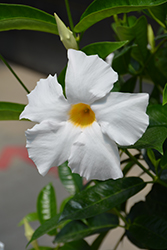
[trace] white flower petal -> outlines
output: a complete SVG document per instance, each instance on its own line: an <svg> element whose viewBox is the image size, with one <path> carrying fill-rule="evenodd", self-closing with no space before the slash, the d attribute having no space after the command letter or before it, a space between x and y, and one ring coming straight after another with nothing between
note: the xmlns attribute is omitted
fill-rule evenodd
<svg viewBox="0 0 167 250"><path fill-rule="evenodd" d="M24 118L37 122L41 122L41 121L49 119L49 120L53 119L59 121L67 120L67 114L70 107L70 106L65 98L63 94L61 85L58 83L56 74L53 76L49 75L47 79L42 79L38 82L36 87L35 88L31 93L27 95L28 97L29 103L21 114L20 119Z"/></svg>
<svg viewBox="0 0 167 250"><path fill-rule="evenodd" d="M83 103L90 104L99 99L105 96L113 87L113 83L117 81L118 77L117 73L105 62L96 55L88 56L83 52L70 49L68 52L68 56L69 60L67 68L65 81L66 83L66 91L67 99L72 103Z"/></svg>
<svg viewBox="0 0 167 250"><path fill-rule="evenodd" d="M70 154L71 147L73 143L79 135L81 131L79 127L74 127L71 122L67 122L57 123L53 121L45 121L41 123L34 126L33 128L26 131L27 143L26 147L28 148L29 157L33 160L37 167L40 174L45 175L51 167L60 165L67 160Z"/></svg>
<svg viewBox="0 0 167 250"><path fill-rule="evenodd" d="M91 107L95 113L97 121L100 125L103 133L105 133L113 140L120 145L125 146L134 144L144 133L149 123L149 118L146 113L146 109L148 104L148 94L140 93L137 94L121 93L112 92L102 99L92 104Z"/></svg>
<svg viewBox="0 0 167 250"><path fill-rule="evenodd" d="M82 133L77 139L73 145L71 150L71 154L68 160L69 162L69 167L73 170L71 171L79 174L87 179L93 179L104 180L112 178L114 179L122 177L122 172L120 168L120 161L119 156L118 149L115 143L108 138L108 136L102 134L100 127L95 121L91 126L84 129Z"/></svg>

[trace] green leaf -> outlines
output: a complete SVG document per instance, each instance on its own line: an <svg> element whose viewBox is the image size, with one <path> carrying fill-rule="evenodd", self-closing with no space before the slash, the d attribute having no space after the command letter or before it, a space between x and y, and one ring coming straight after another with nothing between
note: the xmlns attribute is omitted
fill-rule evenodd
<svg viewBox="0 0 167 250"><path fill-rule="evenodd" d="M88 224L89 225L87 225L81 221L72 221L65 225L65 226L56 236L54 243L63 243L65 242L78 240L84 238L93 234L100 233L107 231L116 227L120 224L116 215L110 214L104 213L106 214L101 214L94 217L90 218L87 220Z"/></svg>
<svg viewBox="0 0 167 250"><path fill-rule="evenodd" d="M75 241L64 244L60 249L63 250L91 250L91 248L88 244L87 242L82 239L82 240Z"/></svg>
<svg viewBox="0 0 167 250"><path fill-rule="evenodd" d="M118 205L122 203L135 194L145 187L145 183L139 178L135 177L130 177L126 178L123 178L115 180L109 180L102 182L100 182L94 186L87 189L77 194L66 204L63 212L60 218L60 222L64 220L70 219L75 220L79 219L88 218L105 212Z"/></svg>
<svg viewBox="0 0 167 250"><path fill-rule="evenodd" d="M130 241L137 246L141 248L152 249L166 249L167 239L166 235L167 233L167 213L166 215L167 203L167 188L158 184L154 184L152 189L146 197L146 201L144 202L142 201L135 204L131 209L127 219L132 221L129 229L126 233ZM164 246L161 245L164 244Z"/></svg>
<svg viewBox="0 0 167 250"><path fill-rule="evenodd" d="M164 106L167 102L167 84L166 84L163 91L163 104Z"/></svg>
<svg viewBox="0 0 167 250"><path fill-rule="evenodd" d="M19 116L20 114L23 110L25 106L26 105L16 103L4 102L0 102L0 120L19 120Z"/></svg>
<svg viewBox="0 0 167 250"><path fill-rule="evenodd" d="M137 77L138 76L133 76L127 80L121 87L120 92L128 92L129 94L129 92L133 93L136 85Z"/></svg>
<svg viewBox="0 0 167 250"><path fill-rule="evenodd" d="M35 221L39 219L38 216L38 215L35 211L34 213L30 213L25 216L19 223L18 225L20 225L18 226L24 225L24 219L26 219L28 223L29 222Z"/></svg>
<svg viewBox="0 0 167 250"><path fill-rule="evenodd" d="M51 183L47 185L41 190L41 191L38 196L37 203L37 211L40 223L43 224L43 223L51 218L53 218L57 213L57 206L55 194L54 188ZM52 235L53 235L57 232L55 230L52 232L49 233Z"/></svg>
<svg viewBox="0 0 167 250"><path fill-rule="evenodd" d="M53 16L45 12L35 8L28 6L24 5L12 4L0 4L0 31L4 31L16 29L19 30L32 30L46 32L56 34L58 34L58 31L55 19Z"/></svg>
<svg viewBox="0 0 167 250"><path fill-rule="evenodd" d="M112 64L113 69L121 75L128 73L128 71L130 60L130 56L132 48L132 46L127 46L120 51L118 53L118 50L115 54Z"/></svg>
<svg viewBox="0 0 167 250"><path fill-rule="evenodd" d="M167 2L166 0L142 0L144 1L136 0L128 0L130 1L122 0L102 0L104 1L98 0L94 0L88 7L81 17L80 21L75 27L75 32L80 32L84 31L99 21L111 16L114 15L121 13L126 13L134 11L138 11L143 9L147 9L151 7L159 5L164 3Z"/></svg>
<svg viewBox="0 0 167 250"><path fill-rule="evenodd" d="M161 106L163 105L158 104L156 105L149 105L147 109L147 113L149 116L149 126L152 127L159 126L159 127L163 126L167 127L167 105Z"/></svg>
<svg viewBox="0 0 167 250"><path fill-rule="evenodd" d="M83 48L82 47L82 51L86 53L88 55L93 55L97 54L103 59L105 59L109 54L125 45L128 41L122 41L120 42L99 42L88 45Z"/></svg>
<svg viewBox="0 0 167 250"><path fill-rule="evenodd" d="M167 7L167 3L161 5L160 6L152 7L149 10L150 13L153 18L164 28L166 28L166 21Z"/></svg>
<svg viewBox="0 0 167 250"><path fill-rule="evenodd" d="M137 47L132 48L132 55L134 59L140 62L145 62L147 58L148 54L147 45L148 44L147 37L147 20L145 16L141 16L135 23L134 25L130 27L122 26L117 26L116 29L117 34L120 40L124 40L135 41L133 42L139 46L135 46Z"/></svg>
<svg viewBox="0 0 167 250"><path fill-rule="evenodd" d="M148 148L152 148L158 150L162 155L163 153L163 144L167 136L167 127L164 126L160 127L156 126L158 127L152 127L148 128L141 138L133 145L128 147L129 148L135 148L139 149Z"/></svg>
<svg viewBox="0 0 167 250"><path fill-rule="evenodd" d="M148 128L141 138L132 146L128 147L129 148L136 148L140 149L145 148L153 148L157 150L162 154L163 154L163 144L165 140L167 137L167 105L161 106L163 105L158 104L156 105L152 105L148 106L147 113L149 116L149 126Z"/></svg>
<svg viewBox="0 0 167 250"><path fill-rule="evenodd" d="M130 224L129 230L133 237L144 245L145 245L146 248L159 249L163 249L167 248L167 221L164 220L164 219L157 216L152 216L144 215L136 218L131 225Z"/></svg>
<svg viewBox="0 0 167 250"><path fill-rule="evenodd" d="M71 170L68 166L68 162L65 162L65 163L58 167L58 169L59 177L62 183L69 193L72 195L80 191L81 191L82 187L82 179L78 174L74 173L73 174Z"/></svg>
<svg viewBox="0 0 167 250"><path fill-rule="evenodd" d="M45 221L42 225L38 227L32 236L31 240L28 242L27 246L33 241L37 239L45 234L49 233L51 231L55 230L58 226L59 224L58 223L60 215L61 214L58 214L56 215L50 219Z"/></svg>

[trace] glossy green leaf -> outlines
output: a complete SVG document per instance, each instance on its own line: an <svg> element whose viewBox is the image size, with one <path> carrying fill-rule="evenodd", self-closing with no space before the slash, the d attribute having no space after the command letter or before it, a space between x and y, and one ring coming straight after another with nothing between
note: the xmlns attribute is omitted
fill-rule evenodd
<svg viewBox="0 0 167 250"><path fill-rule="evenodd" d="M164 89L163 92L163 104L164 106L167 102L167 84L166 84Z"/></svg>
<svg viewBox="0 0 167 250"><path fill-rule="evenodd" d="M42 224L46 221L54 217L57 213L57 206L55 194L54 188L52 184L51 183L47 185L41 190L41 191L38 196L37 203L37 211L40 223ZM54 235L56 232L56 230L53 231L48 233L51 235Z"/></svg>
<svg viewBox="0 0 167 250"><path fill-rule="evenodd" d="M134 41L135 44L137 44L137 46L133 48L132 49L132 55L137 61L144 62L147 58L148 54L147 45L148 44L147 37L147 20L145 16L141 16L135 23L134 25L130 27L122 26L117 26L116 29L117 34L120 40L125 40Z"/></svg>
<svg viewBox="0 0 167 250"><path fill-rule="evenodd" d="M42 224L40 224L42 225L38 227L32 236L31 240L29 241L28 245L33 241L37 239L45 234L49 233L51 231L56 231L55 229L59 226L58 222L59 220L60 214L57 214L57 215L48 220L47 220Z"/></svg>
<svg viewBox="0 0 167 250"><path fill-rule="evenodd" d="M19 30L32 30L46 32L56 34L58 34L58 31L56 23L54 16L51 15L45 12L35 8L28 6L24 5L10 4L0 4L0 31L4 31L16 29Z"/></svg>
<svg viewBox="0 0 167 250"><path fill-rule="evenodd" d="M167 137L167 105L161 106L163 105L158 104L156 105L150 105L147 110L147 114L149 115L149 126L145 133L143 135L134 145L129 147L130 148L136 148L140 149L145 148L153 148L157 150L161 153L163 154L163 144L165 140Z"/></svg>
<svg viewBox="0 0 167 250"><path fill-rule="evenodd" d="M127 44L128 41L122 41L120 42L101 42L90 44L83 48L82 47L82 51L86 53L88 55L93 55L97 54L103 59L104 59L111 53L120 48L126 44Z"/></svg>
<svg viewBox="0 0 167 250"><path fill-rule="evenodd" d="M38 215L35 211L34 213L30 213L28 214L22 219L18 225L20 225L18 226L24 225L24 219L26 219L28 223L29 222L35 221L39 219L38 216Z"/></svg>
<svg viewBox="0 0 167 250"><path fill-rule="evenodd" d="M75 241L67 243L66 243L59 249L62 250L92 250L90 246L89 246L87 242L82 239L82 240Z"/></svg>
<svg viewBox="0 0 167 250"><path fill-rule="evenodd" d="M139 178L135 177L130 177L126 178L123 178L115 180L109 180L102 182L100 182L94 186L81 192L77 194L66 204L63 212L60 218L60 221L70 219L75 220L79 219L88 218L99 214L105 212L118 205L122 203L135 194L145 187L145 183Z"/></svg>
<svg viewBox="0 0 167 250"><path fill-rule="evenodd" d="M129 148L135 148L139 149L148 148L152 148L158 150L162 155L163 153L163 144L167 136L167 127L164 126L158 127L159 126L155 127L148 128L141 138L133 145L128 147Z"/></svg>
<svg viewBox="0 0 167 250"><path fill-rule="evenodd" d="M68 166L68 162L65 162L65 163L58 167L58 169L59 177L62 183L68 192L72 195L78 192L82 189L82 179L78 174L74 173L73 174L71 170Z"/></svg>
<svg viewBox="0 0 167 250"><path fill-rule="evenodd" d="M163 249L167 248L167 221L164 220L164 219L157 216L152 216L144 215L136 218L130 226L129 229L130 232L133 237L140 242L148 249L148 248L157 249Z"/></svg>
<svg viewBox="0 0 167 250"><path fill-rule="evenodd" d="M111 16L114 15L121 13L127 13L133 11L138 11L143 9L147 9L150 7L156 6L164 3L167 2L166 0L142 0L144 1L136 0L128 0L130 1L122 0L102 0L104 1L98 0L94 0L88 7L81 17L80 21L75 27L75 32L79 32L84 31L90 27L94 24L101 20Z"/></svg>
<svg viewBox="0 0 167 250"><path fill-rule="evenodd" d="M54 243L63 243L65 242L78 240L84 238L93 234L100 233L107 231L118 226L119 224L119 222L117 216L112 214L106 214L108 213L104 214L101 214L94 217L90 218L87 220L88 224L89 225L87 225L81 221L72 221L65 225L65 226L56 236Z"/></svg>
<svg viewBox="0 0 167 250"><path fill-rule="evenodd" d="M152 105L148 106L147 113L149 116L149 126L151 127L160 126L158 127L163 127L163 126L167 127L167 105L161 106L163 105L158 104L156 105Z"/></svg>
<svg viewBox="0 0 167 250"><path fill-rule="evenodd" d="M0 120L19 120L19 116L21 112L22 112L25 106L24 104L13 103L7 102L0 102Z"/></svg>

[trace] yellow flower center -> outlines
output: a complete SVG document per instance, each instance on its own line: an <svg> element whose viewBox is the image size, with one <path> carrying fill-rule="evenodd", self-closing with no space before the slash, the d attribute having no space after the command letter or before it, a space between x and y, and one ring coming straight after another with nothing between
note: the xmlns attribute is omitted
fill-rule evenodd
<svg viewBox="0 0 167 250"><path fill-rule="evenodd" d="M95 113L94 113L89 105L83 103L79 103L71 106L71 108L69 112L69 120L76 126L84 127L89 126L96 120L95 117Z"/></svg>

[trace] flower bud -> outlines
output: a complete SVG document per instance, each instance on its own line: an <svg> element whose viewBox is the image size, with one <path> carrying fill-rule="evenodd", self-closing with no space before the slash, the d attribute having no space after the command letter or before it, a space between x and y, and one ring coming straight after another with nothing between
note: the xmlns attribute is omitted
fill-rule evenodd
<svg viewBox="0 0 167 250"><path fill-rule="evenodd" d="M65 25L60 19L57 15L57 14L54 13L54 14L56 21L57 25L60 38L60 39L67 50L71 48L72 49L76 49L77 51L78 47L78 46L75 38L72 31L65 26Z"/></svg>
<svg viewBox="0 0 167 250"><path fill-rule="evenodd" d="M155 48L154 33L152 28L150 24L148 24L148 47L151 51L153 53Z"/></svg>

